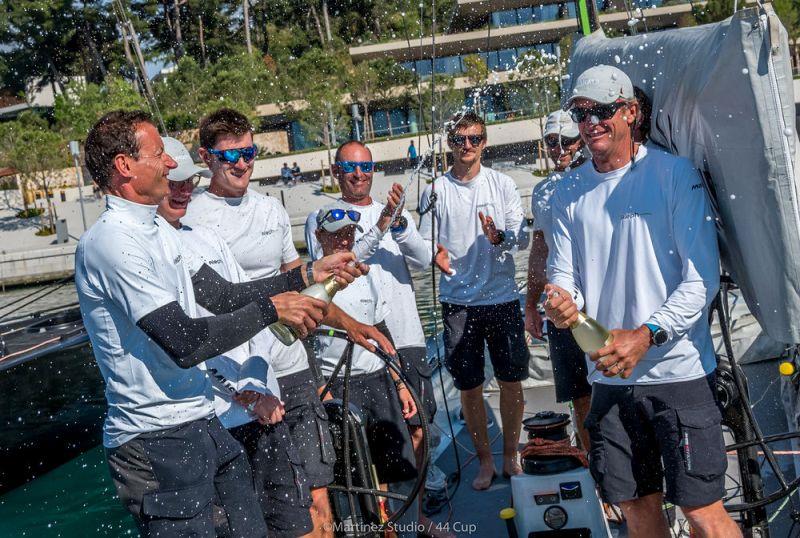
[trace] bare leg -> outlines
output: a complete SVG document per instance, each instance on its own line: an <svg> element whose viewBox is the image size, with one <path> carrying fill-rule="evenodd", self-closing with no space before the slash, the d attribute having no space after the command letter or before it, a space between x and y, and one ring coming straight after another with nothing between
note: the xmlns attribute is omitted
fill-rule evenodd
<svg viewBox="0 0 800 538"><path fill-rule="evenodd" d="M524 408L524 398L520 382L505 382L498 380L500 388L500 409L503 431L503 473L510 476L521 474L522 470L519 463L518 450L521 425Z"/></svg>
<svg viewBox="0 0 800 538"><path fill-rule="evenodd" d="M420 509L418 521L425 530L421 534L435 538L446 538L455 537L455 535L446 531L437 529L435 523L422 513L422 500L424 488L420 491L419 498L419 503ZM417 467L421 469L423 451L424 447L423 442L424 440L421 426L409 426L412 442L414 449Z"/></svg>
<svg viewBox="0 0 800 538"><path fill-rule="evenodd" d="M659 493L654 493L635 500L621 502L619 505L626 519L630 538L670 538L668 526L662 510L663 495Z"/></svg>
<svg viewBox="0 0 800 538"><path fill-rule="evenodd" d="M310 535L320 538L325 537L333 537L333 519L327 489L323 487L317 488L311 490L312 504L310 512L314 529Z"/></svg>
<svg viewBox="0 0 800 538"><path fill-rule="evenodd" d="M700 538L742 538L742 533L737 524L733 521L724 508L721 500L708 505L696 507L680 507L687 517L692 528Z"/></svg>
<svg viewBox="0 0 800 538"><path fill-rule="evenodd" d="M460 392L463 413L467 428L470 434L479 460L480 468L477 476L472 483L473 489L480 490L489 488L496 473L489 443L486 411L483 399L483 386L480 385L472 389L464 390Z"/></svg>
<svg viewBox="0 0 800 538"><path fill-rule="evenodd" d="M572 401L575 414L576 427L581 448L588 451L590 448L590 439L587 431L584 426L584 422L588 415L591 403L591 395L585 395Z"/></svg>

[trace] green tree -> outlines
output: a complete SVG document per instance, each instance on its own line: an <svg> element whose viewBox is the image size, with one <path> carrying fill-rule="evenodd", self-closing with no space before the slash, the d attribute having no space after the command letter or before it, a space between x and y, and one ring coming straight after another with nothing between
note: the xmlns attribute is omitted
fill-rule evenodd
<svg viewBox="0 0 800 538"><path fill-rule="evenodd" d="M348 67L349 76L347 87L354 101L362 105L364 109L364 139L371 139L374 135L370 112L370 108L382 106L387 116L387 124L391 125L388 118L389 108L393 105L400 105L408 103L412 94L416 89L411 86L415 79L412 73L403 68L390 58L357 63Z"/></svg>
<svg viewBox="0 0 800 538"><path fill-rule="evenodd" d="M58 130L69 139L83 141L91 127L108 111L120 109L129 110L146 108L146 103L142 96L133 88L129 82L117 77L109 77L101 84L74 82L68 84L64 93L56 97L54 108L54 116Z"/></svg>

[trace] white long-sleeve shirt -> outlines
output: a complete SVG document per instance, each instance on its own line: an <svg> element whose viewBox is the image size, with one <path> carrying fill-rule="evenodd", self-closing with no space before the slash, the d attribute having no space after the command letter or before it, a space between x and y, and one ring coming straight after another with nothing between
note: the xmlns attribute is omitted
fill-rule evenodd
<svg viewBox="0 0 800 538"><path fill-rule="evenodd" d="M653 323L666 330L670 338L664 346L652 346L628 379L603 377L589 362L589 381L610 384L640 384L674 382L702 377L715 369L715 358L706 313L719 288L719 257L714 216L710 208L701 177L688 160L641 146L637 153L635 166L628 165L608 173L599 173L590 162L567 174L559 181L551 198L553 244L548 261L548 281L574 293L579 308L584 306L587 314L609 329L635 329L646 323Z"/></svg>
<svg viewBox="0 0 800 538"><path fill-rule="evenodd" d="M527 248L530 234L523 229L524 211L516 185L512 178L482 165L478 174L469 181L460 181L449 173L435 180L434 185L426 187L419 206L426 209L430 202L431 192L437 193L436 212L439 233L437 242L441 243L449 250L454 276L442 275L440 282L440 301L448 303L474 306L506 303L518 299L513 254L516 250ZM405 232L394 236L407 260L429 265L431 261L431 212L422 215L418 232L410 226ZM505 231L505 239L499 246L492 245L484 235L478 215L479 211L493 219L497 229Z"/></svg>

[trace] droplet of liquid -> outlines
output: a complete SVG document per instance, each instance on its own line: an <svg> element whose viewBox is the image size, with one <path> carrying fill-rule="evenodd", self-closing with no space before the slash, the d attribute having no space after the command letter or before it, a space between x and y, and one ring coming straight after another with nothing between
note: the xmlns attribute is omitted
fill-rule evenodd
<svg viewBox="0 0 800 538"><path fill-rule="evenodd" d="M749 71L747 68L743 68L742 71L742 73L746 75L747 73L748 75Z"/></svg>
<svg viewBox="0 0 800 538"><path fill-rule="evenodd" d="M736 195L735 194L731 194L730 197L731 200L735 200L736 199Z"/></svg>
<svg viewBox="0 0 800 538"><path fill-rule="evenodd" d="M621 59L619 55L615 55L614 58L615 61L618 65L621 61Z"/></svg>

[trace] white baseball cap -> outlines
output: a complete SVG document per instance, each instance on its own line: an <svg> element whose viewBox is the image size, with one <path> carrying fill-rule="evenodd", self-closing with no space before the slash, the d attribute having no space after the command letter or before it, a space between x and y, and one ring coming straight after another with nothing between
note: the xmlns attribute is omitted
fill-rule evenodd
<svg viewBox="0 0 800 538"><path fill-rule="evenodd" d="M559 109L548 115L543 136L554 135L566 138L575 138L579 136L579 126L573 120L569 112Z"/></svg>
<svg viewBox="0 0 800 538"><path fill-rule="evenodd" d="M362 214L351 205L340 200L327 205L319 209L316 217L316 221L319 228L327 232L334 233L348 226L354 225L358 231L362 232L364 231L358 223ZM335 218L341 214L341 218Z"/></svg>
<svg viewBox="0 0 800 538"><path fill-rule="evenodd" d="M195 175L199 175L205 177L211 177L213 173L208 169L199 167L194 162L189 152L182 142L172 137L161 137L164 144L164 152L171 156L174 161L179 165L176 168L169 171L168 176L168 180L179 182L187 180Z"/></svg>
<svg viewBox="0 0 800 538"><path fill-rule="evenodd" d="M634 92L631 80L623 71L616 67L602 64L589 68L578 76L567 103L568 107L576 99L581 98L594 101L600 104L610 104L615 102L619 99L630 100L634 98Z"/></svg>

